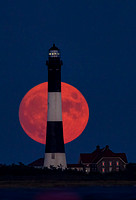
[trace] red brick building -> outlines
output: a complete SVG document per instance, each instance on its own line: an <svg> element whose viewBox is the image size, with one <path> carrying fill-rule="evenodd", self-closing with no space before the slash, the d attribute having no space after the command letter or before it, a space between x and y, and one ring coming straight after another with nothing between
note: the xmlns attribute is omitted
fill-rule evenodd
<svg viewBox="0 0 136 200"><path fill-rule="evenodd" d="M110 150L108 145L105 146L107 147L100 149L99 145L98 147L97 145L96 150L91 153L81 153L80 155L79 162L78 164L74 166L73 164L69 164L68 167L68 168L80 170L84 170L89 173L90 171L93 172L97 172L106 173L114 171L118 171L120 170L122 171L126 169L127 162L127 158L125 153L115 153Z"/></svg>

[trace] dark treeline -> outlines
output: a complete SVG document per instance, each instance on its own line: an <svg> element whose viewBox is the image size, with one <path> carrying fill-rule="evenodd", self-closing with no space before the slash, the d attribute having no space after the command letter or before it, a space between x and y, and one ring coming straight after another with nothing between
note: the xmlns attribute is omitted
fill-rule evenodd
<svg viewBox="0 0 136 200"><path fill-rule="evenodd" d="M21 163L17 164L19 165L14 164L10 165L0 165L0 180L14 180L23 179L23 180L27 179L31 179L38 180L36 179L43 180L47 179L58 180L119 180L136 181L136 164L130 163L132 164L128 164L126 169L125 171L113 172L103 174L96 172L87 173L83 171L72 170L68 169L64 170L60 169L56 169L52 167L52 169L42 168L44 169L38 168L30 167Z"/></svg>

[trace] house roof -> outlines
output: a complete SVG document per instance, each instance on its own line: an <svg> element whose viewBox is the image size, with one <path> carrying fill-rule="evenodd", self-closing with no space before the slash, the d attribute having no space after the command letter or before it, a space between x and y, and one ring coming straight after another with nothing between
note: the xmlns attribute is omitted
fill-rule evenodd
<svg viewBox="0 0 136 200"><path fill-rule="evenodd" d="M39 159L29 164L28 166L33 167L42 167L44 164L44 158L39 158Z"/></svg>
<svg viewBox="0 0 136 200"><path fill-rule="evenodd" d="M88 154L84 153L80 154L80 162L85 163L97 163L101 158L106 157L120 157L126 164L127 162L127 158L125 153L115 153L110 150L108 145L105 146L107 147L100 149L98 145L95 151L91 153L86 153Z"/></svg>

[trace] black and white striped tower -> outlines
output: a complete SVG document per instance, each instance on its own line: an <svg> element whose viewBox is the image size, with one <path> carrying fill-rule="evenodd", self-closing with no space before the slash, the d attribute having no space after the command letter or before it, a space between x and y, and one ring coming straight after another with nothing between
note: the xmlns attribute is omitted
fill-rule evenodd
<svg viewBox="0 0 136 200"><path fill-rule="evenodd" d="M63 135L62 111L61 94L61 68L62 62L60 59L60 52L58 48L57 48L54 43L53 45L54 46L49 49L49 53L48 62L47 60L46 64L48 67L48 109L47 122L46 143L45 153L44 166L49 168L52 166L56 168L60 167L63 169L67 168L66 164L66 160L64 144Z"/></svg>

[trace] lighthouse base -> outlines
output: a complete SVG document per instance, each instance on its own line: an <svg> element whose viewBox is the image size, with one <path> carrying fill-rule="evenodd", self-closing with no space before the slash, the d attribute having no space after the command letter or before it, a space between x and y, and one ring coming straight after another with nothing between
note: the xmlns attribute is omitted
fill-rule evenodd
<svg viewBox="0 0 136 200"><path fill-rule="evenodd" d="M66 169L67 167L66 162L66 158L65 153L45 153L44 166L44 167L51 168L53 167L57 169L59 168Z"/></svg>

